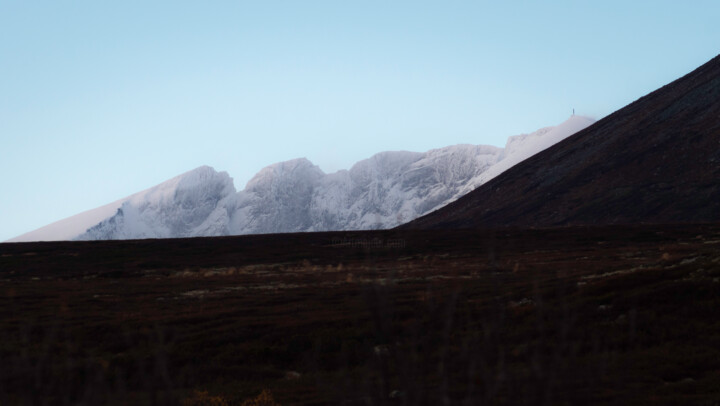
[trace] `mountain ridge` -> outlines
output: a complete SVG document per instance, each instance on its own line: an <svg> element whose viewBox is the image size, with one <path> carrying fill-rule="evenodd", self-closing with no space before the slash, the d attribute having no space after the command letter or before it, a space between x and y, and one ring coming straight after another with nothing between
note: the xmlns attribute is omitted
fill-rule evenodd
<svg viewBox="0 0 720 406"><path fill-rule="evenodd" d="M506 226L535 227L606 224L661 223L720 221L720 186L716 183L720 176L720 55L686 75L640 98L583 130L524 161L463 197L445 207L402 226L406 228L465 228Z"/></svg>
<svg viewBox="0 0 720 406"><path fill-rule="evenodd" d="M200 167L108 205L88 211L15 238L9 241L27 241L69 239L95 240L101 239L171 238L182 237L343 230L363 230L394 227L444 205L465 193L471 184L485 182L484 173L498 164L521 160L580 129L590 125L594 120L585 117L573 116L560 125L509 138L505 148L483 145L461 144L434 149L424 152L384 151L357 162L348 169L326 174L306 158L299 158L270 165L262 169L247 182L243 190L236 191L229 175L206 166Z"/></svg>

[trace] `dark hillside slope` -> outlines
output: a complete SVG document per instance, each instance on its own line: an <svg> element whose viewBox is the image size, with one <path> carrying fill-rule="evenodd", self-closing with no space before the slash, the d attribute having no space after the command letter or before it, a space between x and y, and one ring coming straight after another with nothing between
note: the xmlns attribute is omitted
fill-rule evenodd
<svg viewBox="0 0 720 406"><path fill-rule="evenodd" d="M604 224L697 222L720 221L720 55L689 74L643 97L569 138L519 164L455 202L405 225L400 228L466 228L503 225L524 226L554 226Z"/></svg>

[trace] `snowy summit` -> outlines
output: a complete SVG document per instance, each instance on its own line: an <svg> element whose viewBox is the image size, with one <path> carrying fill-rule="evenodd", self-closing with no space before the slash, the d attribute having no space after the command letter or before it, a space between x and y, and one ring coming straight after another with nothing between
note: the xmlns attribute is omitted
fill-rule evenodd
<svg viewBox="0 0 720 406"><path fill-rule="evenodd" d="M350 169L327 174L304 158L273 164L259 171L240 192L236 191L229 174L204 166L178 176L154 187L101 207L87 211L14 238L10 242L29 241L163 238L341 230L363 230L393 227L416 218L450 203L518 163L592 124L594 120L579 116L573 116L560 125L509 138L504 148L481 145L454 145L421 153L404 151L382 152L355 164Z"/></svg>

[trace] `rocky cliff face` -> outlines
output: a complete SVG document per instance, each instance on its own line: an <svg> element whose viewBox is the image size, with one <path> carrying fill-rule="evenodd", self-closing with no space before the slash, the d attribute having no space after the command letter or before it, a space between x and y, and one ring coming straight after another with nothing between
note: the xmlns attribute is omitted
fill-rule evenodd
<svg viewBox="0 0 720 406"><path fill-rule="evenodd" d="M152 238L168 238L180 236L215 235L226 235L228 231L227 226L232 202L235 196L235 190L231 179L226 172L217 172L206 165L172 179L146 191L133 195L124 202L114 215L91 227L76 239L85 240Z"/></svg>
<svg viewBox="0 0 720 406"><path fill-rule="evenodd" d="M201 167L122 200L63 221L79 231L75 234L68 233L69 227L61 227L62 221L51 226L65 231L60 239L80 239L85 240L159 238L340 230L362 230L394 227L444 206L529 156L591 124L592 119L573 117L561 125L510 138L505 149L481 145L455 145L421 153L401 151L380 153L357 163L349 169L326 174L305 158L274 164L263 169L247 183L245 188L237 193L229 174L206 167ZM15 240L32 241L35 235L49 241L47 230L39 229Z"/></svg>

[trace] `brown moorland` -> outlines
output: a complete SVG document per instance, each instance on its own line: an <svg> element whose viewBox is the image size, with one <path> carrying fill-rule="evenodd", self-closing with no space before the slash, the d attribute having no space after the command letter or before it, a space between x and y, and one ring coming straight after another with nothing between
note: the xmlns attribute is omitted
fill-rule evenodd
<svg viewBox="0 0 720 406"><path fill-rule="evenodd" d="M184 405L214 404L383 405L487 404L492 405L624 405L719 404L720 392L720 224L608 226L527 229L504 228L448 231L392 231L272 235L164 240L0 244L0 404L71 405L119 404Z"/></svg>

